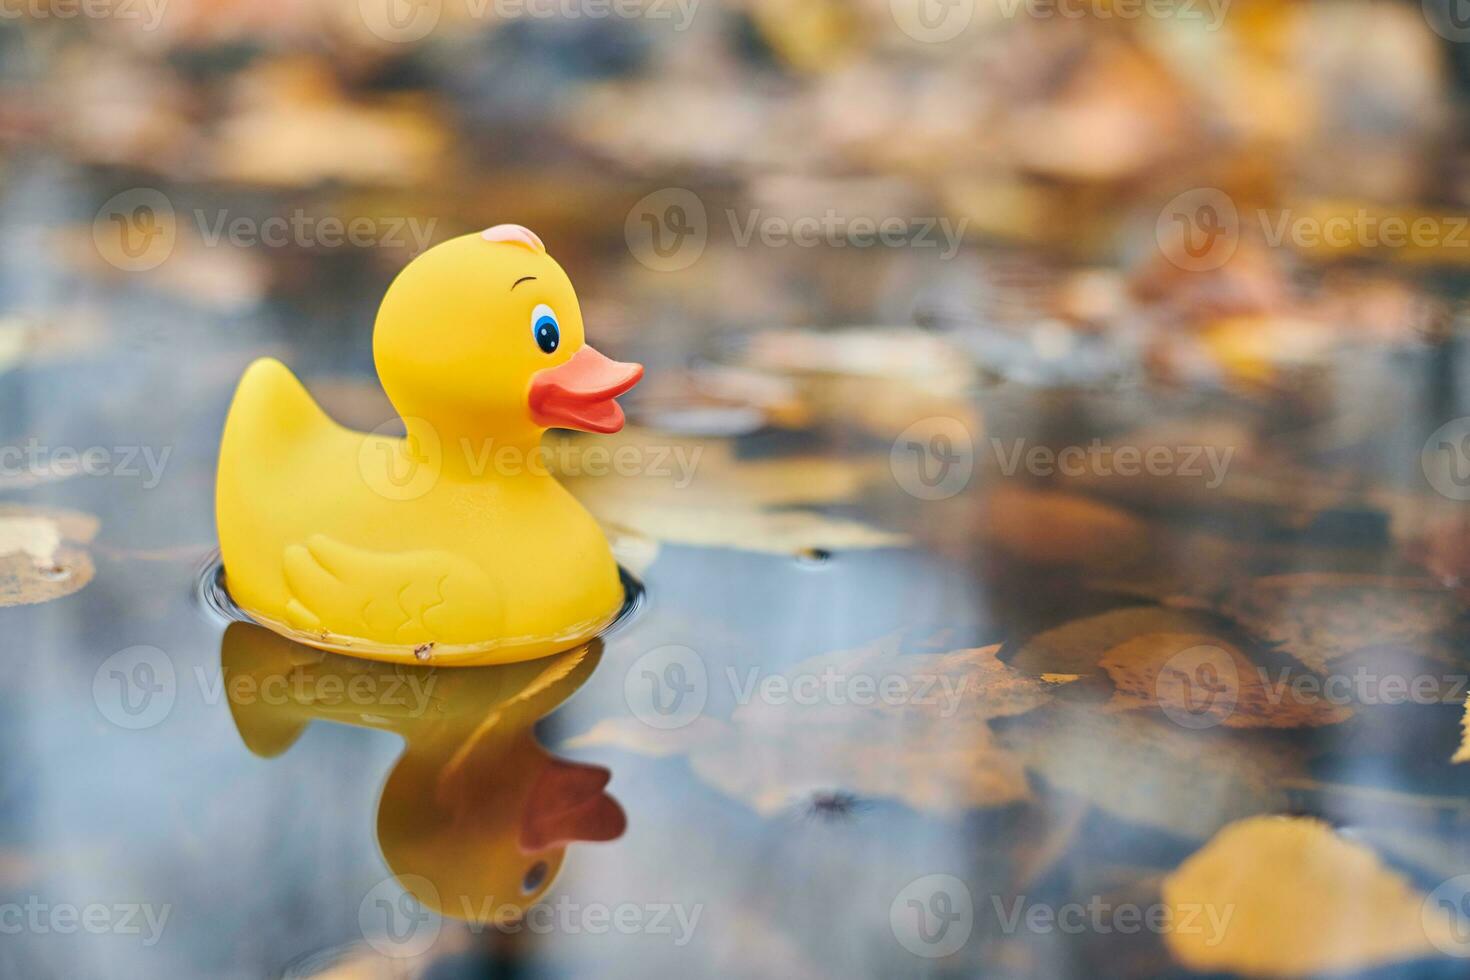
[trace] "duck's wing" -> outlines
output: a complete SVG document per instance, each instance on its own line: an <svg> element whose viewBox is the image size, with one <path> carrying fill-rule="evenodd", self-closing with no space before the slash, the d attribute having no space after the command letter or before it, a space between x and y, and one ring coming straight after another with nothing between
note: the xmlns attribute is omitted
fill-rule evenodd
<svg viewBox="0 0 1470 980"><path fill-rule="evenodd" d="M382 552L343 543L319 533L287 547L283 560L289 596L287 611L291 626L304 631L321 632L412 646L427 644L466 644L501 635L504 616L500 594L487 574L473 562L448 552L433 550Z"/></svg>

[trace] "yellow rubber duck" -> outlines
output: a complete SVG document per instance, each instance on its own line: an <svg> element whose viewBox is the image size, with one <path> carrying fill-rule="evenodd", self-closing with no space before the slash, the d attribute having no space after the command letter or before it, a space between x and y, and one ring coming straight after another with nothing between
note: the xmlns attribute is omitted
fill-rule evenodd
<svg viewBox="0 0 1470 980"><path fill-rule="evenodd" d="M406 438L351 431L330 420L283 363L259 359L243 374L225 425L217 477L217 526L227 586L235 602L260 623L313 647L380 660L457 665L504 663L545 656L585 641L613 621L624 601L617 568L604 533L587 511L546 470L538 448L549 426L615 433L625 420L614 398L639 382L642 365L614 362L587 345L577 297L567 276L534 234L521 226L502 225L441 243L413 260L392 282L379 308L373 340L378 377L404 423Z"/></svg>
<svg viewBox="0 0 1470 980"><path fill-rule="evenodd" d="M607 769L556 757L538 743L532 728L586 682L601 659L600 639L540 661L452 671L369 662L308 649L251 623L231 623L221 645L222 678L237 729L249 750L267 759L285 753L314 719L393 732L403 737L406 747L387 777L378 801L377 836L384 860L406 890L434 911L468 921L503 924L517 919L550 888L564 862L569 843L614 841L626 830L626 815L605 789L612 776Z"/></svg>

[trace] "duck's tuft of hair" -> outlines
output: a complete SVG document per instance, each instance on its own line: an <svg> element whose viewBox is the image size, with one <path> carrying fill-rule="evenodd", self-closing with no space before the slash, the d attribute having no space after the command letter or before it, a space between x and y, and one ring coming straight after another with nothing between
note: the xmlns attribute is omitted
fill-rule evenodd
<svg viewBox="0 0 1470 980"><path fill-rule="evenodd" d="M486 229L481 232L481 237L487 241L522 245L536 252L545 253L546 249L543 242L534 232L523 226L515 224L500 224Z"/></svg>

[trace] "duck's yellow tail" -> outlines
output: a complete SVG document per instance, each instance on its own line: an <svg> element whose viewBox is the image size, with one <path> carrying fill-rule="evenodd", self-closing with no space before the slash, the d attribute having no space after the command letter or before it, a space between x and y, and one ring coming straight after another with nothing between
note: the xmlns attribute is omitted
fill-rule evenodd
<svg viewBox="0 0 1470 980"><path fill-rule="evenodd" d="M253 361L240 380L225 424L217 472L216 499L217 530L227 577L234 581L268 582L281 579L280 569L245 569L252 556L272 551L262 548L262 536L269 538L288 530L280 525L285 515L270 513L283 500L282 489L294 481L303 490L308 489L312 468L301 466L307 446L320 445L322 430L338 428L285 365L271 357ZM283 499L293 499L298 493L287 491ZM237 601L251 597L236 595Z"/></svg>

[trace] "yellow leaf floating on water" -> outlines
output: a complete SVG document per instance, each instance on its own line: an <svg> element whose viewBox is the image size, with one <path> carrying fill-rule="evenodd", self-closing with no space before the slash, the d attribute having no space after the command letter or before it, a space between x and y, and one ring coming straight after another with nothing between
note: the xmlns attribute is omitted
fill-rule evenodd
<svg viewBox="0 0 1470 980"><path fill-rule="evenodd" d="M1177 923L1190 910L1214 910L1229 919L1220 936L1209 930L1177 928L1164 934L1169 950L1180 963L1197 972L1294 977L1368 968L1437 954L1437 948L1456 948L1452 923L1404 878L1387 867L1372 850L1341 838L1326 823L1306 818L1263 816L1243 820L1225 827L1162 882L1162 898Z"/></svg>
<svg viewBox="0 0 1470 980"><path fill-rule="evenodd" d="M1233 645L1211 635L1163 632L1140 635L1110 649L1098 663L1107 671L1117 690L1108 707L1124 710L1155 706L1187 727L1212 727L1217 724L1235 728L1292 728L1336 724L1354 715L1350 706L1336 704L1319 695L1301 694L1287 682L1273 688L1266 675Z"/></svg>
<svg viewBox="0 0 1470 980"><path fill-rule="evenodd" d="M91 557L83 546L95 536L98 526L96 518L83 513L12 505L0 506L0 607L41 603L77 592L93 579L95 572Z"/></svg>
<svg viewBox="0 0 1470 980"><path fill-rule="evenodd" d="M1451 759L1451 763L1460 763L1470 761L1470 697L1466 697L1465 712L1461 723L1462 729L1461 744Z"/></svg>
<svg viewBox="0 0 1470 980"><path fill-rule="evenodd" d="M862 463L816 457L737 460L729 443L679 439L631 427L618 437L593 442L577 439L548 442L547 464L600 521L665 542L789 555L815 550L832 551L905 546L908 537L852 520L833 517L800 507L854 498L876 470Z"/></svg>

